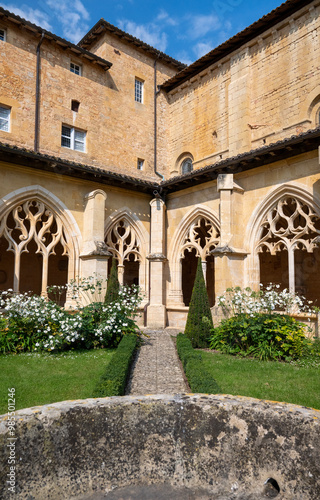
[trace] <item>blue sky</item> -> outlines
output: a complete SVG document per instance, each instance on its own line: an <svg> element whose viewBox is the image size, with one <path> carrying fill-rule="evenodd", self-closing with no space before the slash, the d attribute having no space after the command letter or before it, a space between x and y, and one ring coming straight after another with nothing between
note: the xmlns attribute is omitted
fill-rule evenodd
<svg viewBox="0 0 320 500"><path fill-rule="evenodd" d="M75 0L69 2L62 0L8 0L4 2L0 2L1 6L56 34L73 42L77 43L88 30L102 17L111 23L180 61L189 64L249 25L281 4L281 0L266 0L262 3L255 0L203 0L199 1L189 0L163 0L159 2L148 0Z"/></svg>

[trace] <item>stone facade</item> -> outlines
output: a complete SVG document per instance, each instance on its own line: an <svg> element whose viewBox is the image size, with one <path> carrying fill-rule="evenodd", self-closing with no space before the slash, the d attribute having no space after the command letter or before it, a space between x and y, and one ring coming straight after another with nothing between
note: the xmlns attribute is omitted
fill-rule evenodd
<svg viewBox="0 0 320 500"><path fill-rule="evenodd" d="M255 289L262 283L274 282L299 292L319 305L320 235L319 113L320 109L319 50L318 40L320 7L316 1L302 3L296 0L286 3L188 68L102 20L75 46L1 9L0 27L6 30L6 40L0 42L0 108L10 111L10 126L0 126L0 163L2 178L0 189L0 287L46 294L47 285L62 284L79 276L87 277L95 273L107 278L111 254L117 258L120 282L140 284L144 295L144 321L152 328L172 327L183 328L193 285L197 258L201 258L213 314L217 296L230 286L250 286ZM142 103L135 100L135 80L142 84Z"/></svg>

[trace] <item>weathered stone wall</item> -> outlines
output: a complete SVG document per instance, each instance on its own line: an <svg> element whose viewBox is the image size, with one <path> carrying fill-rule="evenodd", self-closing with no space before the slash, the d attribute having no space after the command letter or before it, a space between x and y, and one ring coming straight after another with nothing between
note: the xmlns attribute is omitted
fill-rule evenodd
<svg viewBox="0 0 320 500"><path fill-rule="evenodd" d="M173 90L168 94L170 125L170 162L168 166L168 174L175 175L180 172L176 160L185 152L190 152L193 156L195 169L238 154L302 132L315 127L319 122L318 116L320 96L318 57L319 58L319 19L320 7L314 2L245 45Z"/></svg>
<svg viewBox="0 0 320 500"><path fill-rule="evenodd" d="M44 39L41 48L40 130L39 141L39 148L41 152L78 162L97 166L141 177L159 179L153 173L154 161L154 58L115 37L105 35L100 42L102 50L96 50L97 54L112 62L111 70L107 71L51 41ZM1 25L7 28L7 41L0 44L0 63L2 70L0 77L0 103L11 107L11 132L0 131L0 141L32 149L34 144L36 69L36 50L39 39L9 22ZM61 130L62 124L86 131L86 152L81 152L61 146ZM159 107L158 139L159 149L159 169L163 170L166 163L166 122L160 118L163 102ZM157 83L159 84L175 74L176 70L161 61L157 61ZM144 81L143 103L137 103L134 98L135 76ZM82 67L82 75L78 76L70 72L70 61ZM72 99L80 102L79 112L72 111L71 106ZM137 171L137 158L145 160L143 171Z"/></svg>
<svg viewBox="0 0 320 500"><path fill-rule="evenodd" d="M59 403L23 410L16 412L16 437L14 449L17 461L15 470L16 488L15 498L33 500L72 498L87 498L94 493L108 492L117 487L166 485L169 492L173 487L201 490L208 495L200 498L214 498L256 500L270 497L270 479L276 482L280 491L272 489L272 494L280 499L315 500L320 496L320 467L318 450L320 446L319 411L287 404L230 396L187 395L183 396L157 396L110 398ZM6 415L0 421L1 456L1 499L11 498L7 482L9 448Z"/></svg>

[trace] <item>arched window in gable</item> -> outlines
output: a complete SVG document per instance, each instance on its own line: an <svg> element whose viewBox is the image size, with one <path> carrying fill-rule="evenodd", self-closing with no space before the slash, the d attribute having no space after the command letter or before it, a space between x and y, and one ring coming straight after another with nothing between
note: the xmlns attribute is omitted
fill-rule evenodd
<svg viewBox="0 0 320 500"><path fill-rule="evenodd" d="M279 284L283 288L289 288L291 292L297 292L303 295L309 300L320 301L320 290L318 277L320 269L320 253L319 249L320 237L320 218L312 206L297 197L288 195L281 198L269 209L261 223L256 248L260 258L260 281L264 286L271 282Z"/></svg>

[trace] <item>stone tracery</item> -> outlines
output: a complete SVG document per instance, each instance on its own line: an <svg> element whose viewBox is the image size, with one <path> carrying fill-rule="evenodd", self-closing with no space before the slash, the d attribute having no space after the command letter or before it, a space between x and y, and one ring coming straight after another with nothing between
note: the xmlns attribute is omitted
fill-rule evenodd
<svg viewBox="0 0 320 500"><path fill-rule="evenodd" d="M284 197L277 202L276 206L269 210L261 225L262 230L257 247L257 252L262 252L264 249L274 255L283 249L304 249L311 254L317 246L320 240L320 218L310 206L300 201L296 198L288 197Z"/></svg>
<svg viewBox="0 0 320 500"><path fill-rule="evenodd" d="M282 252L287 252L287 263L279 261L273 263L279 268L278 275L283 284L286 280L284 275L288 273L288 285L291 292L295 292L299 288L297 266L297 260L295 256L298 252L305 251L311 254L319 247L320 239L320 218L311 205L295 196L295 197L288 195L280 198L268 211L261 222L256 250L262 259L264 254L268 254L275 257ZM299 273L306 278L306 274L303 270Z"/></svg>
<svg viewBox="0 0 320 500"><path fill-rule="evenodd" d="M14 291L20 290L20 267L22 254L32 252L42 256L42 275L41 293L45 295L48 282L49 258L52 255L56 255L56 251L59 245L59 256L70 256L70 248L61 219L42 201L35 199L31 199L17 205L2 217L0 225L0 237L3 237L8 243L7 251L14 253L14 278L13 285Z"/></svg>
<svg viewBox="0 0 320 500"><path fill-rule="evenodd" d="M200 257L203 262L209 254L219 243L219 238L220 234L216 227L206 218L200 215L191 223L185 236L180 255L182 259L186 250L190 253L194 248L196 251L196 257Z"/></svg>
<svg viewBox="0 0 320 500"><path fill-rule="evenodd" d="M115 223L109 230L106 236L106 243L109 250L118 261L118 270L119 280L122 285L124 282L124 274L126 265L130 272L129 266L131 266L131 273L136 275L133 279L132 277L133 282L137 282L139 274L139 264L142 260L141 253L141 245L138 236L129 221L124 218L122 218ZM130 263L132 264L126 264L126 262Z"/></svg>

